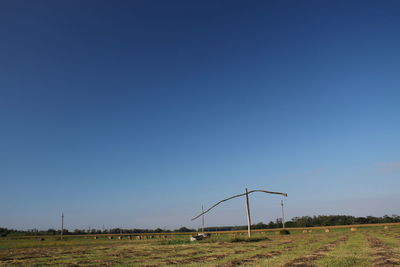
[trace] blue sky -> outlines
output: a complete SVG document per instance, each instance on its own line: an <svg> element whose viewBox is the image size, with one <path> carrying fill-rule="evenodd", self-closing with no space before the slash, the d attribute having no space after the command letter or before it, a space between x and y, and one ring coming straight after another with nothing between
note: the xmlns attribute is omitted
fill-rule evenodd
<svg viewBox="0 0 400 267"><path fill-rule="evenodd" d="M286 192L290 196L286 200L287 217L324 214L376 215L400 214L398 189L400 185L400 49L400 3L395 1L68 1L0 1L0 215L0 226L21 229L58 227L61 211L65 212L67 229L108 227L155 228L199 227L201 221L189 221L203 206L208 207L220 199L243 192L245 188ZM246 223L244 199L237 199L220 206L206 217L206 225L237 225ZM280 216L280 196L252 194L251 205L254 222L274 220Z"/></svg>

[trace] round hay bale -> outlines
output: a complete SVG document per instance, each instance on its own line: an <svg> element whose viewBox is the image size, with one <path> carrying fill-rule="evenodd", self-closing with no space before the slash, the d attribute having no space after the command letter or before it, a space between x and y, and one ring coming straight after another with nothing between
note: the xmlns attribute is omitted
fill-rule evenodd
<svg viewBox="0 0 400 267"><path fill-rule="evenodd" d="M357 228L352 227L351 229L350 227L350 231L355 232L353 231L357 231Z"/></svg>
<svg viewBox="0 0 400 267"><path fill-rule="evenodd" d="M96 236L94 236L93 239L95 239L95 240L99 238Z"/></svg>
<svg viewBox="0 0 400 267"><path fill-rule="evenodd" d="M113 239L113 236L108 236L109 241L110 240Z"/></svg>
<svg viewBox="0 0 400 267"><path fill-rule="evenodd" d="M120 236L116 237L120 240L122 239L122 236Z"/></svg>
<svg viewBox="0 0 400 267"><path fill-rule="evenodd" d="M386 230L389 230L389 226L384 226L385 231Z"/></svg>
<svg viewBox="0 0 400 267"><path fill-rule="evenodd" d="M141 236L137 236L136 239L139 240L143 238Z"/></svg>
<svg viewBox="0 0 400 267"><path fill-rule="evenodd" d="M328 233L330 232L330 229L325 229L325 232Z"/></svg>
<svg viewBox="0 0 400 267"><path fill-rule="evenodd" d="M127 236L127 239L130 240L133 238L131 236Z"/></svg>

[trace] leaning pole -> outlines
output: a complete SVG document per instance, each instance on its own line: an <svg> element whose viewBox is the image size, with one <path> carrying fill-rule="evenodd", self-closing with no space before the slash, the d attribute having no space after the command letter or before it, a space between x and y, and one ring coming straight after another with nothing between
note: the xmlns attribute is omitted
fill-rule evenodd
<svg viewBox="0 0 400 267"><path fill-rule="evenodd" d="M208 212L215 207L223 202L230 200L237 197L245 196L246 204L247 219L248 225L248 237L251 237L251 222L250 207L248 195L255 192L260 192L270 194L275 194L282 195L286 197L287 197L287 194L285 193L268 191L264 190L254 190L248 191L246 187L245 192L245 193L233 196L222 200L213 205L205 211L201 211L203 212L190 220L195 220L201 216Z"/></svg>

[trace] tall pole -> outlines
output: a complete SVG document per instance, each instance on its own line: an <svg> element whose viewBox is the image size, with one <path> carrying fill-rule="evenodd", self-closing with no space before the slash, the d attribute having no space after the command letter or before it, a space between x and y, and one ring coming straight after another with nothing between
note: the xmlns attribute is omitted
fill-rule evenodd
<svg viewBox="0 0 400 267"><path fill-rule="evenodd" d="M282 220L283 228L285 228L285 224L284 211L284 204L282 199L281 201L282 215Z"/></svg>
<svg viewBox="0 0 400 267"><path fill-rule="evenodd" d="M248 237L251 237L251 221L250 212L249 203L248 192L247 187L245 191L246 205L247 213L248 229Z"/></svg>
<svg viewBox="0 0 400 267"><path fill-rule="evenodd" d="M204 234L204 209L202 204L202 231Z"/></svg>
<svg viewBox="0 0 400 267"><path fill-rule="evenodd" d="M63 235L64 225L64 214L62 213L61 219L62 217L61 224L61 241L63 239Z"/></svg>

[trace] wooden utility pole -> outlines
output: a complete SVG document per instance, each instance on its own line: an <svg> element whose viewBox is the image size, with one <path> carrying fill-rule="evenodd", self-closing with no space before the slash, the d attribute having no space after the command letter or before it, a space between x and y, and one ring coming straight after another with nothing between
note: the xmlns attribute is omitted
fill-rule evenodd
<svg viewBox="0 0 400 267"><path fill-rule="evenodd" d="M62 212L61 220L62 218L61 223L61 240L63 240L63 236L64 224L64 215Z"/></svg>
<svg viewBox="0 0 400 267"><path fill-rule="evenodd" d="M285 228L285 224L284 211L284 205L283 200L281 200L282 214L282 220L283 228Z"/></svg>
<svg viewBox="0 0 400 267"><path fill-rule="evenodd" d="M251 237L251 220L249 204L248 191L247 187L245 190L246 207L247 213L248 229L248 237Z"/></svg>

